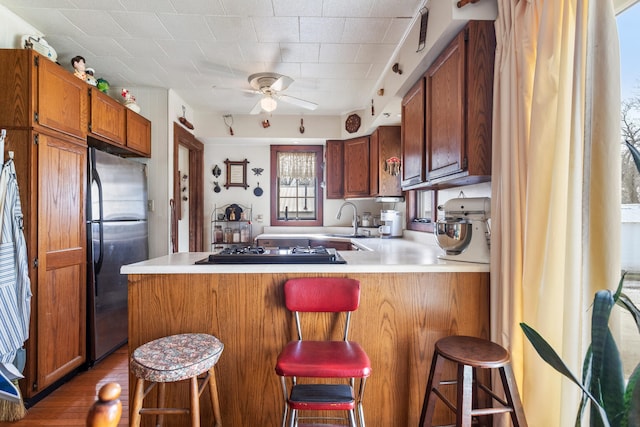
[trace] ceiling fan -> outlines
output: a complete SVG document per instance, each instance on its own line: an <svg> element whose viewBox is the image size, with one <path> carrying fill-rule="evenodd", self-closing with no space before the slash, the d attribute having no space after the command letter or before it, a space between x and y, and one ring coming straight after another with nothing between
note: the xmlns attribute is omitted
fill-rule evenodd
<svg viewBox="0 0 640 427"><path fill-rule="evenodd" d="M294 80L287 76L274 73L265 72L249 75L248 80L253 90L244 90L246 92L263 96L256 104L250 112L250 114L257 114L262 111L271 112L277 108L278 101L282 101L294 105L310 110L314 110L319 106L315 103L280 93L288 88Z"/></svg>

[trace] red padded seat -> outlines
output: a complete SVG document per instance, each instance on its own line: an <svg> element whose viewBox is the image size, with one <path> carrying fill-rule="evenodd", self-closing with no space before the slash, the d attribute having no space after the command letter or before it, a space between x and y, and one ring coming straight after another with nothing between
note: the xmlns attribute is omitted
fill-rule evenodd
<svg viewBox="0 0 640 427"><path fill-rule="evenodd" d="M287 343L278 356L275 369L281 380L286 401L283 413L282 426L286 425L290 409L289 426L297 425L300 416L298 411L305 410L321 411L325 410L338 411L347 411L350 425L356 426L356 409L358 414L358 420L361 427L365 425L362 404L362 396L366 379L371 373L371 365L369 357L359 343L348 340L348 335L351 313L358 308L360 300L360 284L357 280L345 278L301 278L288 280L284 285L285 306L294 313L299 339ZM299 313L305 312L326 313L344 313L344 324L342 340L303 340ZM299 378L321 378L344 379L345 384L327 383L298 383ZM358 390L354 391L356 378L360 381ZM292 379L290 389L287 378Z"/></svg>

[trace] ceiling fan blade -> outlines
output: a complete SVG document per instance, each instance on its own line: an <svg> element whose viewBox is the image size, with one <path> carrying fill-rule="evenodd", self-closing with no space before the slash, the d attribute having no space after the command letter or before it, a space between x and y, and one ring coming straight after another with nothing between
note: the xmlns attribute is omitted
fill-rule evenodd
<svg viewBox="0 0 640 427"><path fill-rule="evenodd" d="M249 114L251 115L255 115L260 113L262 111L261 102L261 98L254 106L250 112Z"/></svg>
<svg viewBox="0 0 640 427"><path fill-rule="evenodd" d="M291 83L293 83L294 80L288 76L282 75L270 86L271 89L277 91L281 91L287 89Z"/></svg>
<svg viewBox="0 0 640 427"><path fill-rule="evenodd" d="M287 95L279 94L278 99L288 103L294 105L310 110L315 110L318 106L318 104L298 98Z"/></svg>

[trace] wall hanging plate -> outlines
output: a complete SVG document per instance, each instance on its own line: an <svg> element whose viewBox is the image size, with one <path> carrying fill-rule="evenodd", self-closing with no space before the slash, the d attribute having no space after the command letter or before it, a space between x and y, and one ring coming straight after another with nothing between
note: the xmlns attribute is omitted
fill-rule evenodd
<svg viewBox="0 0 640 427"><path fill-rule="evenodd" d="M263 189L259 186L259 182L258 182L256 187L253 192L255 196L260 197L263 193Z"/></svg>
<svg viewBox="0 0 640 427"><path fill-rule="evenodd" d="M243 210L239 205L235 204L231 204L230 206L226 208L225 212L227 220L230 221L238 221L241 219L241 215L243 211Z"/></svg>
<svg viewBox="0 0 640 427"><path fill-rule="evenodd" d="M359 116L356 114L352 114L347 117L345 124L345 128L347 132L352 133L356 132L359 128L361 124L361 120Z"/></svg>

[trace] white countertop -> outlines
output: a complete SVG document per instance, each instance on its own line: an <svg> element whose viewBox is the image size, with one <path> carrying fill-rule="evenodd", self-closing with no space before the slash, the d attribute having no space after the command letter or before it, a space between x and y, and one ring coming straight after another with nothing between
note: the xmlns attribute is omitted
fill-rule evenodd
<svg viewBox="0 0 640 427"><path fill-rule="evenodd" d="M121 274L172 274L181 273L204 274L229 273L278 273L283 272L318 273L347 273L351 272L374 273L421 272L489 272L489 265L445 260L438 258L445 252L436 245L427 245L403 239L362 238L364 239L345 239L367 250L353 251L338 251L347 264L274 264L194 265L196 261L206 258L210 252L184 253L177 253L123 266L121 270ZM263 238L274 238L274 234L257 236ZM287 234L286 237L299 237L303 235ZM313 238L320 237L304 233L304 236ZM341 239L332 236L331 240Z"/></svg>

